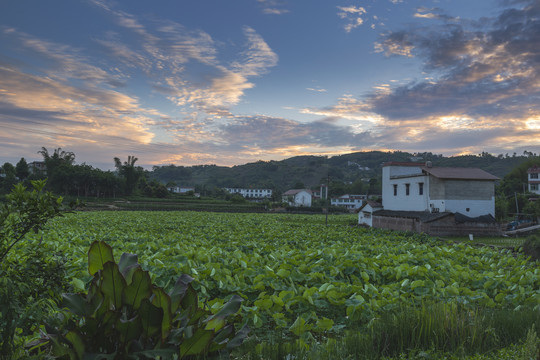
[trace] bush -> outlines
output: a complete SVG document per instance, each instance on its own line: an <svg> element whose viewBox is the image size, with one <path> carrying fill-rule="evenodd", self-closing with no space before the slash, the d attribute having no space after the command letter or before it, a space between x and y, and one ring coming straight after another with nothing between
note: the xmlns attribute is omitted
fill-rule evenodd
<svg viewBox="0 0 540 360"><path fill-rule="evenodd" d="M178 358L187 359L201 356L205 357L227 355L229 351L242 343L249 330L246 325L237 332L234 323L240 319L237 314L243 298L235 295L216 313L212 314L209 310L200 308L198 296L191 284L193 279L187 275L182 275L169 293L152 283L149 273L141 269L136 255L123 253L118 264L114 261L112 248L103 242L96 242L92 244L88 253L88 269L93 278L86 293L64 294L64 305L67 310L57 323L48 325L49 334L42 339L41 352L48 347L54 356L72 359L86 359L90 357L97 359L117 359Z"/></svg>
<svg viewBox="0 0 540 360"><path fill-rule="evenodd" d="M531 257L531 260L536 261L540 260L540 235L532 235L527 238L523 245L523 251L526 255Z"/></svg>
<svg viewBox="0 0 540 360"><path fill-rule="evenodd" d="M62 207L62 199L54 197L51 192L44 192L45 181L32 181L33 190L29 191L21 184L15 186L0 208L0 352L2 359L19 358L22 351L22 338L35 330L35 323L39 324L54 306L54 302L65 289L67 285L65 281L65 258L53 249L48 249L42 244L32 247L19 245L24 242L26 234L31 231L37 232L45 226L49 219L61 215Z"/></svg>

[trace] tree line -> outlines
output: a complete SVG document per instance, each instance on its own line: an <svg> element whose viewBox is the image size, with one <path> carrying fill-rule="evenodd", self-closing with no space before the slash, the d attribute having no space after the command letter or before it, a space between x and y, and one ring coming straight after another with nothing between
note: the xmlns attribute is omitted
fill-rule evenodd
<svg viewBox="0 0 540 360"><path fill-rule="evenodd" d="M0 167L0 194L8 194L16 183L21 182L28 186L32 180L47 179L47 190L66 196L109 198L139 194L147 196L154 196L163 197L167 195L167 190L164 185L149 179L148 173L141 167L136 165L138 158L129 155L127 160L123 162L117 157L113 158L116 171L104 171L87 164L75 164L75 153L58 148L51 151L44 147L37 152L42 156L44 167L40 168L29 165L25 158L21 158L15 166L7 162Z"/></svg>

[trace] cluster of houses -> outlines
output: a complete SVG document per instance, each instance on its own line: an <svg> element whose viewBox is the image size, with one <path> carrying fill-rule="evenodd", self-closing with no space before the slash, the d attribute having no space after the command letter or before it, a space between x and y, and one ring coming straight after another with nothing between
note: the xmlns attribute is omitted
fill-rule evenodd
<svg viewBox="0 0 540 360"><path fill-rule="evenodd" d="M348 194L331 199L331 205L344 207L350 211L358 213L358 223L365 226L403 231L410 231L438 236L469 235L500 235L501 229L495 218L495 183L499 178L479 168L435 167L429 161L424 163L414 162L388 162L382 166L382 203L373 202L365 195L354 195ZM328 188L322 184L320 190L298 189L288 190L282 194L282 201L290 206L310 207L315 199L328 199ZM265 199L272 197L272 189L225 188L230 194L239 194L246 198L254 200ZM528 190L533 193L540 194L540 167L535 166L528 169ZM195 190L192 188L169 189L180 194Z"/></svg>
<svg viewBox="0 0 540 360"><path fill-rule="evenodd" d="M495 220L495 181L500 178L477 168L433 167L430 162L419 163L390 162L383 165L382 192L382 203L365 202L358 210L358 223L366 226L404 231L410 231L440 236L463 235L473 234L480 235L497 235L501 232L500 227Z"/></svg>

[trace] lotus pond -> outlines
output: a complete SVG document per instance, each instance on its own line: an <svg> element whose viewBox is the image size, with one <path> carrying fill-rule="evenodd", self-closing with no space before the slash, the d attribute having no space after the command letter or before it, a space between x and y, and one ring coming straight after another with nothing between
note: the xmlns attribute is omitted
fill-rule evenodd
<svg viewBox="0 0 540 360"><path fill-rule="evenodd" d="M406 305L417 305L427 301L457 303L472 307L514 309L526 306L540 308L540 267L518 253L468 245L442 243L426 236L382 231L352 226L357 219L352 215L332 215L326 227L324 216L279 214L232 214L196 212L83 212L71 214L51 221L44 233L36 234L33 242L42 240L65 252L73 264L70 274L74 288L82 288L90 279L87 269L87 251L93 240L104 240L113 247L117 259L123 251L137 254L142 267L150 271L156 283L167 288L183 273L192 275L203 302L211 309L218 309L235 293L244 298L241 311L254 330L262 332L266 329L282 329L292 336L334 334L367 323L384 312Z"/></svg>

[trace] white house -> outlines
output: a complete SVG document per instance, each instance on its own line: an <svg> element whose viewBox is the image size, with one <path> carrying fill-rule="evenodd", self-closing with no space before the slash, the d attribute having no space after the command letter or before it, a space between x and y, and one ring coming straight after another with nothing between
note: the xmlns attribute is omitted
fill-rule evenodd
<svg viewBox="0 0 540 360"><path fill-rule="evenodd" d="M358 210L358 224L362 225L366 225L372 228L373 224L373 212L383 209L382 204L372 201L366 201Z"/></svg>
<svg viewBox="0 0 540 360"><path fill-rule="evenodd" d="M336 198L332 198L331 201L331 205L334 206L339 206L344 207L350 210L356 209L360 208L367 198L367 196L365 195L354 195L346 194Z"/></svg>
<svg viewBox="0 0 540 360"><path fill-rule="evenodd" d="M478 168L432 167L430 162L422 163L412 163L390 162L383 165L382 186L383 210L408 211L424 211L432 213L443 212L460 213L470 217L475 217L487 215L495 216L495 182L499 178Z"/></svg>
<svg viewBox="0 0 540 360"><path fill-rule="evenodd" d="M194 187L185 187L175 186L171 186L167 188L168 190L168 191L179 194L185 194L191 191L192 192L194 193L195 189Z"/></svg>
<svg viewBox="0 0 540 360"><path fill-rule="evenodd" d="M540 172L540 168L536 165L535 165L527 170L528 178L528 191L533 193L540 194L540 180L539 176Z"/></svg>
<svg viewBox="0 0 540 360"><path fill-rule="evenodd" d="M289 190L282 194L282 201L287 203L291 206L301 206L310 207L312 204L312 191L307 189L292 189L294 190Z"/></svg>
<svg viewBox="0 0 540 360"><path fill-rule="evenodd" d="M270 198L272 195L272 190L270 189L262 189L240 188L224 188L224 190L225 190L231 194L239 194L243 196L245 198L255 198L259 199L264 198Z"/></svg>

